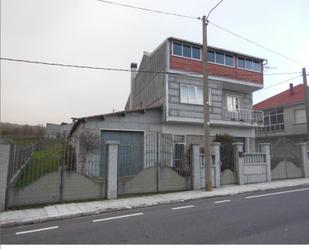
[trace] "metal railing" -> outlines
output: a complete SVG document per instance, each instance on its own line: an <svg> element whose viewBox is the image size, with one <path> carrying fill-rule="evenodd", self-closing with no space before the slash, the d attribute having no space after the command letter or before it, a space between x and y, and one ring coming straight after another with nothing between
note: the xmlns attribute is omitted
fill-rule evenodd
<svg viewBox="0 0 309 249"><path fill-rule="evenodd" d="M240 109L237 111L233 112L228 110L229 109L224 108L223 111L223 117L222 115L223 120L234 121L250 123L263 123L263 112L261 111L255 111L248 109Z"/></svg>

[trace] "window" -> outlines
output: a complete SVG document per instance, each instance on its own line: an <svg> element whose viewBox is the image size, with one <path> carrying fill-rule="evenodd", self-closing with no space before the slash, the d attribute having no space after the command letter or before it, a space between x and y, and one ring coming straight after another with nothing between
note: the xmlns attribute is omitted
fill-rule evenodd
<svg viewBox="0 0 309 249"><path fill-rule="evenodd" d="M173 54L176 55L182 56L182 44L178 43L173 43Z"/></svg>
<svg viewBox="0 0 309 249"><path fill-rule="evenodd" d="M233 58L234 58L232 54L225 54L224 52L220 52L209 50L208 53L208 62L211 62L224 65L231 66L233 67L234 66L234 62Z"/></svg>
<svg viewBox="0 0 309 249"><path fill-rule="evenodd" d="M246 69L252 71L261 72L261 62L246 58L238 57L237 61L239 62L237 64L239 69L240 68Z"/></svg>
<svg viewBox="0 0 309 249"><path fill-rule="evenodd" d="M181 103L190 104L194 104L203 105L203 89L202 87L186 85L181 85L180 92L180 101Z"/></svg>
<svg viewBox="0 0 309 249"><path fill-rule="evenodd" d="M261 72L261 66L259 62L257 61L253 61L253 69L254 71Z"/></svg>
<svg viewBox="0 0 309 249"><path fill-rule="evenodd" d="M296 110L294 111L295 123L298 124L306 123L306 114L305 109L299 109L301 110Z"/></svg>
<svg viewBox="0 0 309 249"><path fill-rule="evenodd" d="M233 55L226 54L225 57L225 64L229 66L234 66L233 57Z"/></svg>
<svg viewBox="0 0 309 249"><path fill-rule="evenodd" d="M189 58L191 58L191 46L183 45L183 56Z"/></svg>
<svg viewBox="0 0 309 249"><path fill-rule="evenodd" d="M245 62L246 65L245 66L246 69L250 70L254 69L252 68L253 64L252 60L246 59Z"/></svg>
<svg viewBox="0 0 309 249"><path fill-rule="evenodd" d="M216 63L220 64L224 64L224 54L222 53L216 52L216 57L215 55L216 61Z"/></svg>
<svg viewBox="0 0 309 249"><path fill-rule="evenodd" d="M192 56L195 60L196 59L200 60L201 58L201 49L196 47L192 47Z"/></svg>
<svg viewBox="0 0 309 249"><path fill-rule="evenodd" d="M282 131L285 129L284 122L284 117L283 108L276 108L278 109L273 109L264 111L264 127L262 127L261 132L271 132Z"/></svg>
<svg viewBox="0 0 309 249"><path fill-rule="evenodd" d="M241 68L245 68L245 59L241 58L238 58L238 67Z"/></svg>
<svg viewBox="0 0 309 249"><path fill-rule="evenodd" d="M179 56L187 58L193 58L191 59L201 60L201 48L188 45L176 42L173 42L173 55Z"/></svg>
<svg viewBox="0 0 309 249"><path fill-rule="evenodd" d="M227 110L230 112L239 112L239 97L235 96L227 96Z"/></svg>
<svg viewBox="0 0 309 249"><path fill-rule="evenodd" d="M213 51L208 51L208 61L211 62L215 62L215 52Z"/></svg>

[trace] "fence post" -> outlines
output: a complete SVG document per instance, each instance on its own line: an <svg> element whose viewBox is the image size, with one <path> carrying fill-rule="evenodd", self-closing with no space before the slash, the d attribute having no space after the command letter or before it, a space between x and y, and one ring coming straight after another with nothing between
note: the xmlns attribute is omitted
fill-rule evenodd
<svg viewBox="0 0 309 249"><path fill-rule="evenodd" d="M10 156L11 147L11 143L0 138L0 212L5 210L6 206L7 196L7 190L9 170Z"/></svg>
<svg viewBox="0 0 309 249"><path fill-rule="evenodd" d="M221 178L220 180L221 174L221 168L220 151L220 147L221 143L219 142L213 142L212 145L212 153L215 157L214 166L214 179L215 187L217 188L221 186Z"/></svg>
<svg viewBox="0 0 309 249"><path fill-rule="evenodd" d="M270 149L270 143L260 143L259 146L260 146L261 152L265 153L266 155L266 164L267 162L266 169L266 174L267 182L271 182L272 178L271 177L271 166Z"/></svg>
<svg viewBox="0 0 309 249"><path fill-rule="evenodd" d="M243 153L243 143L241 142L237 142L232 144L233 145L234 157L235 166L237 173L238 181L239 185L243 185L244 183L244 169L242 153Z"/></svg>
<svg viewBox="0 0 309 249"><path fill-rule="evenodd" d="M199 144L192 144L191 147L191 156L192 174L193 178L192 179L193 190L200 190L202 186L201 185L201 181L200 156L200 149Z"/></svg>
<svg viewBox="0 0 309 249"><path fill-rule="evenodd" d="M158 193L159 191L160 171L159 154L159 133L156 133L156 192Z"/></svg>
<svg viewBox="0 0 309 249"><path fill-rule="evenodd" d="M104 144L107 146L107 193L107 199L113 199L117 198L117 181L118 161L118 156L119 142L117 141L108 141Z"/></svg>
<svg viewBox="0 0 309 249"><path fill-rule="evenodd" d="M309 177L308 166L308 152L307 147L308 149L308 145L305 141L305 143L301 143L297 144L300 145L301 149L301 155L303 171L304 177L307 178Z"/></svg>

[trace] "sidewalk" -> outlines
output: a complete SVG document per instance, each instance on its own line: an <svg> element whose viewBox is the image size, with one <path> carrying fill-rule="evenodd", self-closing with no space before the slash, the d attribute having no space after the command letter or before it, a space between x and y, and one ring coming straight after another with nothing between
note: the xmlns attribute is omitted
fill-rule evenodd
<svg viewBox="0 0 309 249"><path fill-rule="evenodd" d="M226 186L216 189L211 192L206 192L205 190L180 192L164 194L156 194L152 196L136 197L124 199L106 200L90 202L63 204L52 205L41 208L12 211L0 212L0 227L29 224L74 217L89 215L136 208L167 204L174 203L178 203L196 199L225 196L232 195L254 191L276 189L286 187L292 187L296 186L309 185L309 179L300 178L302 179L285 180L263 183L244 185L234 185Z"/></svg>

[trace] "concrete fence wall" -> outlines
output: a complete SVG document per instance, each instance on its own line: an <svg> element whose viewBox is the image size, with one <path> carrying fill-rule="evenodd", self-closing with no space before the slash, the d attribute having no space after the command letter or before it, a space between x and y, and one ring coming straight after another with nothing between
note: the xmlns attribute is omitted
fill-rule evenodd
<svg viewBox="0 0 309 249"><path fill-rule="evenodd" d="M234 143L234 154L236 170L237 172L238 182L240 185L254 183L271 181L271 173L270 152L270 144L266 143L260 144L260 148L262 152L248 153L243 153L243 143Z"/></svg>
<svg viewBox="0 0 309 249"><path fill-rule="evenodd" d="M192 175L193 189L196 190L200 189L205 188L206 183L205 176L205 165L203 162L204 159L201 159L200 152L199 144L193 144L191 148L191 155ZM212 159L213 163L211 167L212 175L212 185L215 187L220 187L220 177L221 173L220 164L220 143L212 143L211 145Z"/></svg>

